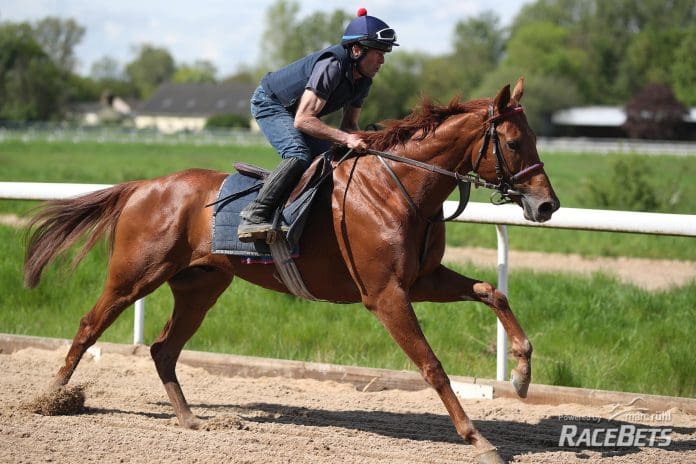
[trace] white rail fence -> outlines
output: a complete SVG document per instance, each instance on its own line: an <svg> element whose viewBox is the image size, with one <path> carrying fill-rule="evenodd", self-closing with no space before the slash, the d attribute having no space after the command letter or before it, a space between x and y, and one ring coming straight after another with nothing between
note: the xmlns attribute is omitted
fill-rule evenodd
<svg viewBox="0 0 696 464"><path fill-rule="evenodd" d="M521 209L515 205L496 205L472 202L455 221L462 222L492 224L496 225L498 244L498 289L507 295L508 288L508 252L507 225L512 225L564 229L637 233L645 234L696 237L696 215L633 212L567 208L560 208L548 222L540 224L525 220ZM107 184L35 183L31 182L0 182L0 199L46 200L67 198L105 188L111 186ZM507 336L499 320L497 326L497 380L505 380L507 373ZM143 344L144 308L144 300L138 300L135 305L133 344ZM444 206L445 216L456 210L456 202L446 201Z"/></svg>

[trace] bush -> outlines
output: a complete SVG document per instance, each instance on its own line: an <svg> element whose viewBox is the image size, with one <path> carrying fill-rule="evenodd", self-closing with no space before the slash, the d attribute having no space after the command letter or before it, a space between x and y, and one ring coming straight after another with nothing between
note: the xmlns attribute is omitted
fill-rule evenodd
<svg viewBox="0 0 696 464"><path fill-rule="evenodd" d="M593 206L600 208L634 211L657 211L663 206L664 202L658 194L657 189L647 176L651 169L645 161L634 159L630 161L623 159L618 159L612 163L609 176L592 180L586 184L586 189Z"/></svg>
<svg viewBox="0 0 696 464"><path fill-rule="evenodd" d="M250 128L250 121L248 116L246 116L235 114L218 114L207 119L205 127L206 129L213 128Z"/></svg>

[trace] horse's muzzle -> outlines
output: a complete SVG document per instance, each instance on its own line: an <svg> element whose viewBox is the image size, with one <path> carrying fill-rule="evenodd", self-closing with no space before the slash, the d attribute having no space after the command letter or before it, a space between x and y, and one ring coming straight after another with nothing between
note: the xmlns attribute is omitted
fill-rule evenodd
<svg viewBox="0 0 696 464"><path fill-rule="evenodd" d="M555 195L545 196L541 198L526 194L521 196L521 201L525 219L535 222L546 222L551 218L554 212L558 210L560 206L560 202Z"/></svg>

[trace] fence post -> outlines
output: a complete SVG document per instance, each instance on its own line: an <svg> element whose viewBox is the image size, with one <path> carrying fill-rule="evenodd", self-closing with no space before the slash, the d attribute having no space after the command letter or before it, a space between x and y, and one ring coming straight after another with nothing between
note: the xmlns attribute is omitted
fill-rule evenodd
<svg viewBox="0 0 696 464"><path fill-rule="evenodd" d="M507 296L508 286L508 242L507 227L504 225L496 225L498 260L497 258L498 280L498 290ZM507 365L507 335L501 322L497 319L497 335L496 364L497 368L496 373L496 380L501 381L506 381Z"/></svg>
<svg viewBox="0 0 696 464"><path fill-rule="evenodd" d="M143 298L136 301L134 307L134 319L133 340L133 344L136 345L143 344L144 336L144 298Z"/></svg>

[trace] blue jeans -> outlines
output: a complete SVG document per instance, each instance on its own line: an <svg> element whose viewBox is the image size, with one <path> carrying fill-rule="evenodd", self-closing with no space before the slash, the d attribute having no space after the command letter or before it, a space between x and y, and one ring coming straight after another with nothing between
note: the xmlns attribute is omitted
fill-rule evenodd
<svg viewBox="0 0 696 464"><path fill-rule="evenodd" d="M261 130L267 139L284 160L291 157L300 158L308 167L314 157L327 151L333 145L330 141L318 139L303 133L294 127L294 115L280 103L268 96L262 86L258 86L251 99L251 113L256 120Z"/></svg>

